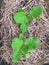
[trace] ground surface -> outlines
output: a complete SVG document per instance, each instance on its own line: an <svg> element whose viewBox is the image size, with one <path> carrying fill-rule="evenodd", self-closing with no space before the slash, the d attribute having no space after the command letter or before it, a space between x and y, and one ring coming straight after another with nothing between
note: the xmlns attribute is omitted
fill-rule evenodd
<svg viewBox="0 0 49 65"><path fill-rule="evenodd" d="M1 56L3 60L4 59L6 62L11 64L12 65L43 65L41 64L49 62L49 0L4 0L4 1L0 6L0 58ZM14 23L14 21L12 17L14 13L18 11L19 8L21 8L27 11L32 7L36 5L40 5L43 9L43 13L39 20L32 19L32 20L29 24L29 28L27 33L25 33L26 38L30 36L35 36L39 37L40 41L41 41L38 48L34 51L31 51L30 54L30 58L28 59L23 58L21 59L25 61L20 61L16 63L12 63L11 60L12 49L11 46L11 39L18 36L20 33L19 25Z"/></svg>

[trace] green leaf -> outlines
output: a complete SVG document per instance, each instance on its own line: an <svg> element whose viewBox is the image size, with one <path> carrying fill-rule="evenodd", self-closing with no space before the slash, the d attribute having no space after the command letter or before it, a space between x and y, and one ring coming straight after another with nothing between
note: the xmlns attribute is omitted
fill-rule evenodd
<svg viewBox="0 0 49 65"><path fill-rule="evenodd" d="M43 11L41 7L37 5L37 6L32 7L30 11L30 15L34 18L38 19L42 13L42 11Z"/></svg>
<svg viewBox="0 0 49 65"><path fill-rule="evenodd" d="M28 24L23 23L22 25L21 23L20 29L23 33L28 31Z"/></svg>
<svg viewBox="0 0 49 65"><path fill-rule="evenodd" d="M18 39L20 38L15 38L13 39L12 40L12 45L11 45L14 50L19 51L21 48L23 44L23 40Z"/></svg>
<svg viewBox="0 0 49 65"><path fill-rule="evenodd" d="M12 62L16 62L20 60L22 56L23 55L19 52L16 52L12 54Z"/></svg>
<svg viewBox="0 0 49 65"><path fill-rule="evenodd" d="M26 38L25 45L27 45L29 50L32 50L37 48L39 43L39 39L36 37L29 37L27 40Z"/></svg>
<svg viewBox="0 0 49 65"><path fill-rule="evenodd" d="M22 52L23 54L27 54L28 52L28 46L27 45L22 48Z"/></svg>
<svg viewBox="0 0 49 65"><path fill-rule="evenodd" d="M26 45L32 44L33 42L33 38L35 37L28 37L30 38L26 39L25 44Z"/></svg>
<svg viewBox="0 0 49 65"><path fill-rule="evenodd" d="M34 37L32 43L33 44L29 44L29 50L33 50L37 48L39 44L39 39L36 37Z"/></svg>
<svg viewBox="0 0 49 65"><path fill-rule="evenodd" d="M30 38L26 39L25 44L26 45L28 46L28 50L32 50L33 49L33 45L34 37L28 37Z"/></svg>
<svg viewBox="0 0 49 65"><path fill-rule="evenodd" d="M39 40L37 37L34 37L33 43L33 47L35 50L38 46L40 41Z"/></svg>
<svg viewBox="0 0 49 65"><path fill-rule="evenodd" d="M25 23L29 21L29 18L24 11L25 10L19 10L18 12L14 14L13 19L14 17L15 22L20 24Z"/></svg>
<svg viewBox="0 0 49 65"><path fill-rule="evenodd" d="M20 32L19 39L23 39L22 40L24 39L24 35L25 34L21 33Z"/></svg>
<svg viewBox="0 0 49 65"><path fill-rule="evenodd" d="M28 52L25 56L27 58L31 57L30 56Z"/></svg>

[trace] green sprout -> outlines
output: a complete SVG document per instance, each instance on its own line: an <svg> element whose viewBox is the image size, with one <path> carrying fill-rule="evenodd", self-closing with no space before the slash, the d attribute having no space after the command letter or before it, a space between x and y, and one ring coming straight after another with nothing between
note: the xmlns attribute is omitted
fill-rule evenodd
<svg viewBox="0 0 49 65"><path fill-rule="evenodd" d="M39 43L39 39L36 37L30 37L25 40L24 37L25 36L21 33L19 36L19 38L16 38L12 39L12 44L11 45L14 51L15 51L12 55L12 61L15 62L16 62L21 59L22 55L22 54L27 58L29 58L29 53L27 53L31 50L33 50L37 48Z"/></svg>
<svg viewBox="0 0 49 65"><path fill-rule="evenodd" d="M38 5L33 7L32 7L30 11L30 14L33 18L38 19L42 13L43 9L39 6Z"/></svg>
<svg viewBox="0 0 49 65"><path fill-rule="evenodd" d="M16 13L13 15L13 16L15 23L21 24L20 25L20 29L22 33L19 35L20 36L13 39L12 40L12 44L11 45L14 52L13 51L12 58L12 62L16 62L20 60L23 54L26 58L29 58L30 57L29 52L31 50L33 50L37 48L39 44L40 41L39 40L37 37L30 37L26 39L25 38L24 34L23 33L28 31L28 24L27 24L31 19L32 18L38 19L42 13L42 11L43 11L41 7L37 5L37 6L32 7L30 11L28 12L30 13L29 16L27 15L25 11L21 9Z"/></svg>

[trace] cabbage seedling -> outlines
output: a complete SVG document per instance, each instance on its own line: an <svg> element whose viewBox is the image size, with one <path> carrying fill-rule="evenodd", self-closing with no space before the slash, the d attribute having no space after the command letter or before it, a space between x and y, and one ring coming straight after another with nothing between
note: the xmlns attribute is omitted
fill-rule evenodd
<svg viewBox="0 0 49 65"><path fill-rule="evenodd" d="M31 17L36 19L38 19L42 13L43 10L42 9L40 6L36 6L32 7L30 11L29 10L30 14L29 16L31 16L29 17L27 16L24 10L20 10L16 13L13 15L13 17L16 23L21 24L20 26L20 30L23 32L18 36L20 37L12 39L12 44L11 45L14 51L14 53L12 55L12 61L15 62L19 61L21 59L22 55L22 54L27 58L29 58L29 53L27 53L31 50L33 50L37 48L39 44L39 39L36 37L30 37L26 39L24 38L24 34L22 33L27 32L28 28L28 26L27 22L30 21L30 18Z"/></svg>

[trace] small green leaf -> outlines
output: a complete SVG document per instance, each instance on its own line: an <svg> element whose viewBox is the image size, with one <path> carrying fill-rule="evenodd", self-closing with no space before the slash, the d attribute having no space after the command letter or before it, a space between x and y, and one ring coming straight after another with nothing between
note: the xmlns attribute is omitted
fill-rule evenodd
<svg viewBox="0 0 49 65"><path fill-rule="evenodd" d="M29 18L26 14L24 10L19 10L18 12L14 14L13 19L14 17L15 22L20 24L25 23L29 21Z"/></svg>
<svg viewBox="0 0 49 65"><path fill-rule="evenodd" d="M26 45L32 44L33 42L33 38L35 37L28 37L30 38L26 39L25 44Z"/></svg>
<svg viewBox="0 0 49 65"><path fill-rule="evenodd" d="M30 11L30 15L34 18L38 19L42 13L42 11L43 11L41 7L37 5L37 6L32 7Z"/></svg>
<svg viewBox="0 0 49 65"><path fill-rule="evenodd" d="M28 46L27 45L22 48L22 52L23 54L27 54L28 52Z"/></svg>
<svg viewBox="0 0 49 65"><path fill-rule="evenodd" d="M20 29L23 33L28 31L28 24L23 23L22 25L21 23Z"/></svg>
<svg viewBox="0 0 49 65"><path fill-rule="evenodd" d="M27 57L25 58L29 58L30 56L28 52L25 56Z"/></svg>
<svg viewBox="0 0 49 65"><path fill-rule="evenodd" d="M26 39L25 44L26 45L28 46L28 50L32 50L33 48L34 43L33 45L33 43L34 39L33 41L34 37L28 37L30 38Z"/></svg>
<svg viewBox="0 0 49 65"><path fill-rule="evenodd" d="M32 42L33 43L29 45L29 50L32 50L37 48L39 44L39 39L36 37L34 37Z"/></svg>
<svg viewBox="0 0 49 65"><path fill-rule="evenodd" d="M12 45L11 45L14 50L19 51L21 48L23 44L23 40L18 39L20 38L15 38L13 39L12 40Z"/></svg>
<svg viewBox="0 0 49 65"><path fill-rule="evenodd" d="M33 47L35 50L38 46L40 41L39 40L37 37L34 37L33 43Z"/></svg>
<svg viewBox="0 0 49 65"><path fill-rule="evenodd" d="M19 39L23 39L22 40L24 39L24 35L25 34L21 33L20 32Z"/></svg>
<svg viewBox="0 0 49 65"><path fill-rule="evenodd" d="M29 37L27 40L26 38L25 45L27 45L29 50L32 50L37 48L39 43L39 39L36 37Z"/></svg>
<svg viewBox="0 0 49 65"><path fill-rule="evenodd" d="M16 62L20 60L22 56L23 55L19 52L16 52L12 54L12 62Z"/></svg>
<svg viewBox="0 0 49 65"><path fill-rule="evenodd" d="M24 10L20 8L18 11L19 12L26 12Z"/></svg>

